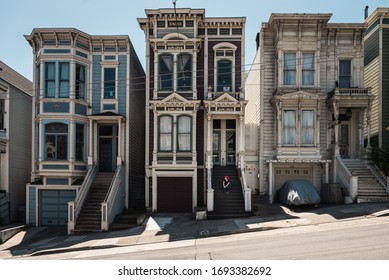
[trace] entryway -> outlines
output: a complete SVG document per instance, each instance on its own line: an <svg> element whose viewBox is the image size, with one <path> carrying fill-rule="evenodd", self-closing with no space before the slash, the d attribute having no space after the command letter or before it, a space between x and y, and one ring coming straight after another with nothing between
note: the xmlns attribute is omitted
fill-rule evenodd
<svg viewBox="0 0 389 280"><path fill-rule="evenodd" d="M213 122L213 165L220 166L235 165L236 159L236 120L214 119Z"/></svg>

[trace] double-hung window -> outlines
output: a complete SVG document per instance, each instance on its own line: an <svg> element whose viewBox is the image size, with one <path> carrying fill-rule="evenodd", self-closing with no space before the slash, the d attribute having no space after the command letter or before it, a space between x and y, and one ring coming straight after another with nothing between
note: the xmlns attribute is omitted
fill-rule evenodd
<svg viewBox="0 0 389 280"><path fill-rule="evenodd" d="M85 140L84 133L84 125L82 124L76 124L76 145L75 150L76 156L76 160L80 161L84 161L84 138Z"/></svg>
<svg viewBox="0 0 389 280"><path fill-rule="evenodd" d="M179 54L177 57L177 78L178 86L177 84L178 89L183 91L187 90L191 90L192 86L192 56L189 54L183 53L185 54Z"/></svg>
<svg viewBox="0 0 389 280"><path fill-rule="evenodd" d="M350 88L351 86L351 60L339 60L339 87L342 88Z"/></svg>
<svg viewBox="0 0 389 280"><path fill-rule="evenodd" d="M82 65L78 64L76 64L76 84L75 82L76 87L75 94L75 98L78 99L84 100L86 95L86 67Z"/></svg>
<svg viewBox="0 0 389 280"><path fill-rule="evenodd" d="M55 96L56 88L56 63L54 62L48 62L46 63L45 64L45 97L52 98L56 97Z"/></svg>
<svg viewBox="0 0 389 280"><path fill-rule="evenodd" d="M232 90L232 61L223 59L224 60L218 60L217 63L217 92L231 92Z"/></svg>
<svg viewBox="0 0 389 280"><path fill-rule="evenodd" d="M169 152L172 151L172 144L173 126L172 117L170 116L163 116L159 117L159 151L165 152Z"/></svg>
<svg viewBox="0 0 389 280"><path fill-rule="evenodd" d="M116 97L116 68L104 68L104 99L115 99Z"/></svg>
<svg viewBox="0 0 389 280"><path fill-rule="evenodd" d="M314 53L303 53L302 56L302 85L306 86L309 85L314 85L314 76L315 72L314 57Z"/></svg>
<svg viewBox="0 0 389 280"><path fill-rule="evenodd" d="M59 64L59 97L62 98L67 98L69 97L70 89L70 82L69 84L70 72L69 63L62 62L60 63Z"/></svg>
<svg viewBox="0 0 389 280"><path fill-rule="evenodd" d="M296 143L296 111L294 110L287 110L283 111L283 144L286 145L295 145Z"/></svg>
<svg viewBox="0 0 389 280"><path fill-rule="evenodd" d="M159 86L159 90L161 90L172 91L173 89L173 56L169 54L163 54L159 56L159 64L158 62L159 68Z"/></svg>
<svg viewBox="0 0 389 280"><path fill-rule="evenodd" d="M191 151L191 134L192 120L190 116L179 116L178 119L177 123L178 123L177 133L178 147L178 151L183 152L187 152Z"/></svg>
<svg viewBox="0 0 389 280"><path fill-rule="evenodd" d="M315 132L314 123L314 111L312 110L303 110L302 112L301 125L301 144L304 145L313 145L314 143L314 130Z"/></svg>
<svg viewBox="0 0 389 280"><path fill-rule="evenodd" d="M58 123L52 123L45 125L45 160L67 160L68 131L68 127L66 124Z"/></svg>
<svg viewBox="0 0 389 280"><path fill-rule="evenodd" d="M284 53L284 80L283 78L284 83L282 84L287 85L296 85L296 76L297 78L296 71L296 53Z"/></svg>

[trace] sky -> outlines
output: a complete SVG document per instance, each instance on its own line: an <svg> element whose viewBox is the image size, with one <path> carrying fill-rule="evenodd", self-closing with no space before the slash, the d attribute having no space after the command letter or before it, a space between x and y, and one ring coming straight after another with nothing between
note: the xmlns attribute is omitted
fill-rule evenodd
<svg viewBox="0 0 389 280"><path fill-rule="evenodd" d="M31 47L22 35L29 35L34 28L73 27L91 35L128 35L133 44L142 65L145 66L145 46L144 33L139 27L137 18L145 18L145 9L173 8L173 0L68 0L64 1L54 0L0 0L0 60L27 78L32 80L33 64L33 56ZM204 8L206 17L246 17L246 36L245 40L246 50L246 69L252 62L256 54L255 38L262 22L267 22L272 13L332 13L331 23L361 23L364 19L364 7L369 5L369 15L378 7L389 7L389 0L234 0L176 0L176 8Z"/></svg>

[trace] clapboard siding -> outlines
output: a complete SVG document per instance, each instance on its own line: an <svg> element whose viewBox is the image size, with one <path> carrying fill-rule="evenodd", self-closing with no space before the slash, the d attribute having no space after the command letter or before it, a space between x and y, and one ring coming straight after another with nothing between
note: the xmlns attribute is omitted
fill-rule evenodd
<svg viewBox="0 0 389 280"><path fill-rule="evenodd" d="M389 131L386 130L387 127L389 127L389 28L383 28L383 46L382 50L383 54L382 61L382 117L382 128L381 126L382 132L382 146L389 147Z"/></svg>
<svg viewBox="0 0 389 280"><path fill-rule="evenodd" d="M92 87L92 97L91 95L92 101L92 114L95 114L100 113L100 109L101 91L101 86L102 72L100 63L101 61L101 55L93 55L92 74L92 82L93 80Z"/></svg>
<svg viewBox="0 0 389 280"><path fill-rule="evenodd" d="M380 82L379 67L380 61L379 57L374 58L368 65L366 65L364 69L365 75L365 86L371 88L371 91L374 97L372 104L371 123L371 135L373 136L378 135L379 131L379 123L380 113L379 115L380 101L379 103ZM364 136L367 137L367 129L364 130ZM365 127L367 125L365 119Z"/></svg>
<svg viewBox="0 0 389 280"><path fill-rule="evenodd" d="M25 189L26 184L29 182L31 169L31 147L32 131L31 127L32 105L32 97L11 86L10 88L9 117L9 128L7 128L9 135L9 154L8 159L9 173L9 189L11 204L11 222L17 221L18 215L17 211L20 206L25 205L26 200Z"/></svg>
<svg viewBox="0 0 389 280"><path fill-rule="evenodd" d="M371 34L365 41L364 46L364 63L365 67L370 63L376 58L379 56L379 30L377 30Z"/></svg>

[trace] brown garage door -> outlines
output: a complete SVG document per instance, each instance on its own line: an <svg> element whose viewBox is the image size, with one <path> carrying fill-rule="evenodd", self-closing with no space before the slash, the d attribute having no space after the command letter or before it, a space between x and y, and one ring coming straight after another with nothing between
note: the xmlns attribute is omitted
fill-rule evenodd
<svg viewBox="0 0 389 280"><path fill-rule="evenodd" d="M192 177L158 177L157 182L157 211L160 212L180 213L187 212L192 212Z"/></svg>

